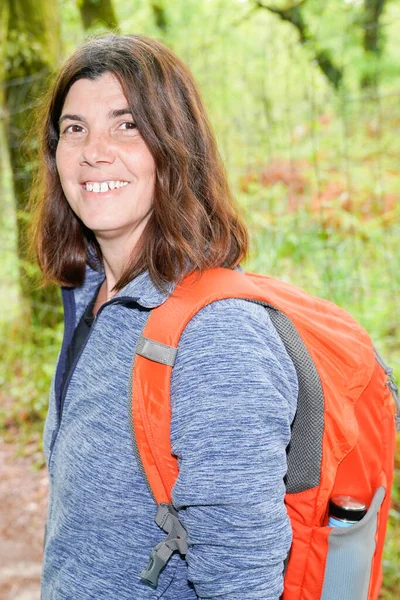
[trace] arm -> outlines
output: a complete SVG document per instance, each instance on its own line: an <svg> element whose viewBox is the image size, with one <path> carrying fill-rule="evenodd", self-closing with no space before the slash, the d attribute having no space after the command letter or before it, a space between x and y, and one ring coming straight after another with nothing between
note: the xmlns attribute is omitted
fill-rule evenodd
<svg viewBox="0 0 400 600"><path fill-rule="evenodd" d="M263 307L243 300L223 300L204 308L188 325L182 337L173 376L171 393L173 414L171 428L172 447L179 460L180 473L173 490L173 502L180 511L180 518L188 532L189 550L187 556L189 577L200 599L234 600L277 600L282 592L282 569L291 541L291 529L284 505L284 477L286 470L286 447L290 438L290 425L294 415L297 396L297 381L294 368Z"/></svg>

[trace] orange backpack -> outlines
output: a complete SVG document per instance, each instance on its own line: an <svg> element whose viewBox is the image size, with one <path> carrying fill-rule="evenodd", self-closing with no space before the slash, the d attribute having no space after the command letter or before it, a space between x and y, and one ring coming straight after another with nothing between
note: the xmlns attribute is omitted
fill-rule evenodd
<svg viewBox="0 0 400 600"><path fill-rule="evenodd" d="M156 586L159 573L174 551L186 552L185 533L171 504L171 491L178 474L177 459L171 454L170 435L170 383L173 365L181 334L192 317L207 304L224 298L242 298L264 305L296 368L299 384L298 404L287 455L288 465L285 502L293 530L293 542L285 569L283 600L377 600L382 580L381 559L391 498L395 444L395 430L391 392L397 404L396 422L400 425L400 399L390 370L381 360L365 330L344 311L330 302L313 297L291 285L268 277L224 269L211 269L200 276L192 274L182 281L165 303L152 311L137 346L132 382L132 429L139 460L159 508L155 521L169 534L152 552L148 567L142 574L143 579ZM327 527L329 498L339 494L355 496L367 504L368 512L359 523L343 529Z"/></svg>

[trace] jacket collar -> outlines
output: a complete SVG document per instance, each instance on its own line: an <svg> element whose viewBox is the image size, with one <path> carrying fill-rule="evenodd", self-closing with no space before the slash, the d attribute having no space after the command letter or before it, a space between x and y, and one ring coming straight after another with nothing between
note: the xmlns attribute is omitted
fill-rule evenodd
<svg viewBox="0 0 400 600"><path fill-rule="evenodd" d="M164 303L176 287L176 283L170 283L166 285L165 291L162 291L157 288L151 279L147 270L130 282L115 295L114 299L120 299L125 301L134 302L147 309L152 309ZM104 280L104 269L95 270L88 266L86 268L85 279L82 286L72 289L63 289L64 295L73 295L74 297L78 319L88 304L91 301L96 291Z"/></svg>
<svg viewBox="0 0 400 600"><path fill-rule="evenodd" d="M151 279L147 270L138 276L124 287L114 296L115 299L120 298L128 298L145 308L150 309L158 307L166 301L176 287L176 283L168 283L164 292L157 288Z"/></svg>

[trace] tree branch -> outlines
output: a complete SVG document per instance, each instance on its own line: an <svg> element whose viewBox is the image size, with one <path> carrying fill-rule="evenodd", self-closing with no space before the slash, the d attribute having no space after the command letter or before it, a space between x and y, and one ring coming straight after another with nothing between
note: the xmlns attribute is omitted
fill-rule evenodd
<svg viewBox="0 0 400 600"><path fill-rule="evenodd" d="M313 50L314 58L320 69L324 74L330 83L338 90L343 77L343 73L342 69L335 65L333 58L328 50L319 48L318 41L314 34L310 31L302 13L301 9L308 0L300 0L299 2L293 3L283 8L278 8L270 6L258 0L254 0L255 4L258 9L264 9L276 15L282 20L291 23L298 31L300 42L303 45L307 43Z"/></svg>
<svg viewBox="0 0 400 600"><path fill-rule="evenodd" d="M380 38L379 21L383 11L386 0L364 0L364 50L367 52L371 52L378 55L381 51L380 44L379 46Z"/></svg>
<svg viewBox="0 0 400 600"><path fill-rule="evenodd" d="M260 0L255 0L255 5L259 8L264 8L280 16L285 15L283 14L289 15L301 8L308 0L301 0L298 2L287 5L286 7L281 9L263 4Z"/></svg>

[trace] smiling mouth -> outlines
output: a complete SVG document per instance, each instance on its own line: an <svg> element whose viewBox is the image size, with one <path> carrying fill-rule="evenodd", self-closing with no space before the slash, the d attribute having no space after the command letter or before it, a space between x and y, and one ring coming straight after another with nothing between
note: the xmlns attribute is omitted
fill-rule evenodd
<svg viewBox="0 0 400 600"><path fill-rule="evenodd" d="M97 193L104 193L127 186L129 182L127 181L121 181L117 180L115 181L111 181L99 182L86 182L82 184L84 189L87 191Z"/></svg>

